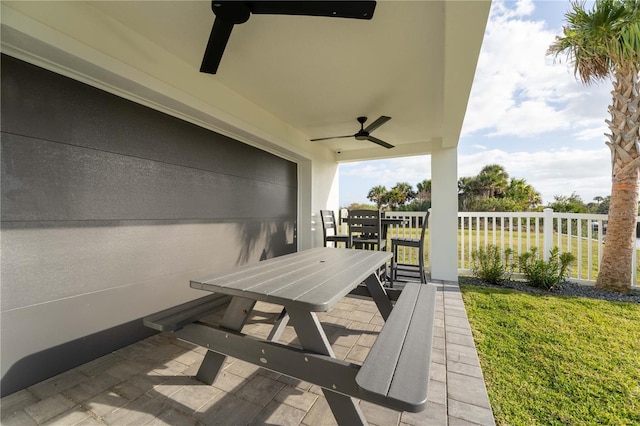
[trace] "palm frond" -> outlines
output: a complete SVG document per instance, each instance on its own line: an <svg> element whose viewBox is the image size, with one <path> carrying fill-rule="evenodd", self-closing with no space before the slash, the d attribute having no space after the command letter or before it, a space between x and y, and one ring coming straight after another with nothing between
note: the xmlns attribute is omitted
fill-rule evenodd
<svg viewBox="0 0 640 426"><path fill-rule="evenodd" d="M588 84L608 77L618 70L631 70L638 72L640 65L640 8L638 0L596 0L591 10L585 10L585 1L573 1L571 10L564 15L568 24L564 27L562 36L558 36L549 48L547 53L557 57L562 54L566 55L568 62L574 66L574 73L583 83Z"/></svg>

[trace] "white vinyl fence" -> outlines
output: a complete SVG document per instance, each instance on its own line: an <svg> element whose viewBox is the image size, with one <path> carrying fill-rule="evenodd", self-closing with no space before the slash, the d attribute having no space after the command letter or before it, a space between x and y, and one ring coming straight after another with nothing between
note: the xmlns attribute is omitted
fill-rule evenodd
<svg viewBox="0 0 640 426"><path fill-rule="evenodd" d="M556 213L552 209L546 209L542 212L525 212L521 213L503 212L458 212L458 272L464 274L471 273L471 265L472 253L482 247L491 244L502 249L510 248L513 252L513 259L535 247L544 259L548 260L550 250L557 246L561 252L571 251L576 258L571 267L569 280L583 284L593 285L597 277L606 237L607 215L595 214ZM425 212L395 212L386 212L386 216L406 219L404 225L390 227L388 238L396 236L418 238ZM632 264L632 287L639 287L637 266L637 249ZM428 252L429 246L427 233L425 252L427 266L429 256ZM342 232L347 232L345 224ZM406 256L403 252L398 256Z"/></svg>

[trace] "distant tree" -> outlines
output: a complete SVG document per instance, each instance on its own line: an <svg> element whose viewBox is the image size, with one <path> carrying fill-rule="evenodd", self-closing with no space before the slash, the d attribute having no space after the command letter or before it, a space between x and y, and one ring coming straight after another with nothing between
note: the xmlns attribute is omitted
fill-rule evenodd
<svg viewBox="0 0 640 426"><path fill-rule="evenodd" d="M367 197L371 202L375 203L379 210L385 202L386 204L385 197L388 191L385 186L378 186L372 187L367 196Z"/></svg>
<svg viewBox="0 0 640 426"><path fill-rule="evenodd" d="M533 209L541 203L541 195L531 185L527 184L525 179L520 179L512 178L509 183L509 184L504 193L504 197L513 200L521 206L521 210L527 211Z"/></svg>
<svg viewBox="0 0 640 426"><path fill-rule="evenodd" d="M417 189L416 199L420 202L427 201L431 201L431 179L425 179L421 182L417 183L416 187Z"/></svg>
<svg viewBox="0 0 640 426"><path fill-rule="evenodd" d="M524 179L510 178L503 166L495 164L484 166L478 175L471 177L461 177L458 182L459 211L526 211L535 209L541 202L540 194Z"/></svg>
<svg viewBox="0 0 640 426"><path fill-rule="evenodd" d="M572 10L565 15L567 23L564 27L562 36L558 36L549 48L548 54L557 56L564 53L574 68L574 74L585 84L613 78L612 102L608 109L612 120L605 120L610 130L606 144L610 148L612 169L612 186L607 238L595 287L625 292L630 292L632 261L636 254L635 241L639 194L640 164L640 0L596 0L591 10L586 10L586 1L572 1Z"/></svg>
<svg viewBox="0 0 640 426"><path fill-rule="evenodd" d="M474 199L477 198L477 193L476 188L477 186L475 177L461 177L458 181L458 206L460 211L473 211L469 208Z"/></svg>
<svg viewBox="0 0 640 426"><path fill-rule="evenodd" d="M603 197L601 196L597 196L593 198L593 202L587 203L587 207L590 213L601 214L608 214L609 212L610 200L610 196Z"/></svg>
<svg viewBox="0 0 640 426"><path fill-rule="evenodd" d="M469 200L468 205L469 211L490 212L496 211L497 212L519 212L523 211L522 204L509 198L480 197Z"/></svg>
<svg viewBox="0 0 640 426"><path fill-rule="evenodd" d="M378 208L374 205L368 204L355 203L352 203L346 208L349 210L375 210Z"/></svg>
<svg viewBox="0 0 640 426"><path fill-rule="evenodd" d="M392 189L388 191L385 195L385 202L392 210L396 210L400 206L405 204L406 200L406 196L403 192L396 188L392 188Z"/></svg>
<svg viewBox="0 0 640 426"><path fill-rule="evenodd" d="M416 198L416 193L413 189L412 185L406 182L398 182L392 189L392 191L397 191L402 194L402 197L398 197L402 200L397 204L402 205Z"/></svg>
<svg viewBox="0 0 640 426"><path fill-rule="evenodd" d="M509 176L504 167L497 164L491 164L484 167L476 177L476 190L481 192L477 194L486 197L493 197L500 198L507 189L509 181Z"/></svg>
<svg viewBox="0 0 640 426"><path fill-rule="evenodd" d="M425 200L423 201L417 198L409 203L398 207L397 210L402 211L428 211L431 207L431 200Z"/></svg>
<svg viewBox="0 0 640 426"><path fill-rule="evenodd" d="M555 211L553 212L574 213L588 213L588 208L579 195L574 192L570 196L554 195L554 201L547 206Z"/></svg>

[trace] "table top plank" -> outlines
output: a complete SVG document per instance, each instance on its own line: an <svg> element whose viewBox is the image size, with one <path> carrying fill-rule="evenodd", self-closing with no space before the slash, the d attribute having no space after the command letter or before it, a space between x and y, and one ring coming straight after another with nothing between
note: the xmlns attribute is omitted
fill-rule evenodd
<svg viewBox="0 0 640 426"><path fill-rule="evenodd" d="M191 281L191 287L199 289L285 305L295 303L313 311L326 311L389 259L391 254L386 252L333 248L316 248L271 259L214 274L210 276Z"/></svg>
<svg viewBox="0 0 640 426"><path fill-rule="evenodd" d="M365 252L367 256L360 255L353 259L351 256L340 259L334 266L331 271L326 271L325 277L317 277L318 279L315 286L300 286L294 289L285 297L290 297L294 300L301 302L312 303L317 300L327 299L338 289L343 287L345 283L353 283L347 290L347 291L337 295L338 300L346 295L349 291L367 278L377 268L371 269L370 265L372 259L383 257L375 254L377 253L386 253L366 250L350 250L357 252ZM378 266L383 264L378 260ZM276 292L275 295L280 295L280 292Z"/></svg>
<svg viewBox="0 0 640 426"><path fill-rule="evenodd" d="M191 280L192 287L197 288L193 284L203 283L212 283L220 287L228 287L243 290L249 290L260 283L264 283L273 280L278 280L282 278L283 274L295 273L297 267L303 268L313 263L313 259L321 259L322 255L319 253L313 253L309 250L304 252L294 253L301 255L292 260L286 256L282 256L239 267Z"/></svg>

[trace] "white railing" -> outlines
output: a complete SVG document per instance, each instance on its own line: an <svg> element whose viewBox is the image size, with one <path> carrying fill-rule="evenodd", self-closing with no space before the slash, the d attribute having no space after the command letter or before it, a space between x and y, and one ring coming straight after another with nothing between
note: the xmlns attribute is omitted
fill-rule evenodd
<svg viewBox="0 0 640 426"><path fill-rule="evenodd" d="M546 209L542 212L458 212L458 271L463 274L471 273L472 253L482 247L491 244L504 250L510 248L513 252L513 259L535 247L544 259L548 260L550 250L557 246L561 252L572 252L576 258L571 267L569 279L574 282L591 285L595 283L600 266L606 233L607 215L599 214L556 213L551 209ZM426 212L386 212L386 216L406 219L404 225L392 226L389 230L388 237L407 237L418 238L422 219ZM637 268L638 249L632 260L632 287L639 287ZM428 232L425 245L426 263L428 266ZM345 224L342 232L347 232Z"/></svg>
<svg viewBox="0 0 640 426"><path fill-rule="evenodd" d="M607 215L595 214L555 213L552 209L546 209L542 212L509 213L505 212L458 212L459 254L458 264L460 273L470 273L472 253L485 245L491 244L503 250L509 248L513 251L513 259L535 247L544 260L548 260L550 250L557 246L561 252L572 252L576 258L571 267L569 277L571 281L587 284L594 284L600 267L605 233L600 230L606 230ZM634 258L632 273L632 283L636 284L636 263Z"/></svg>

